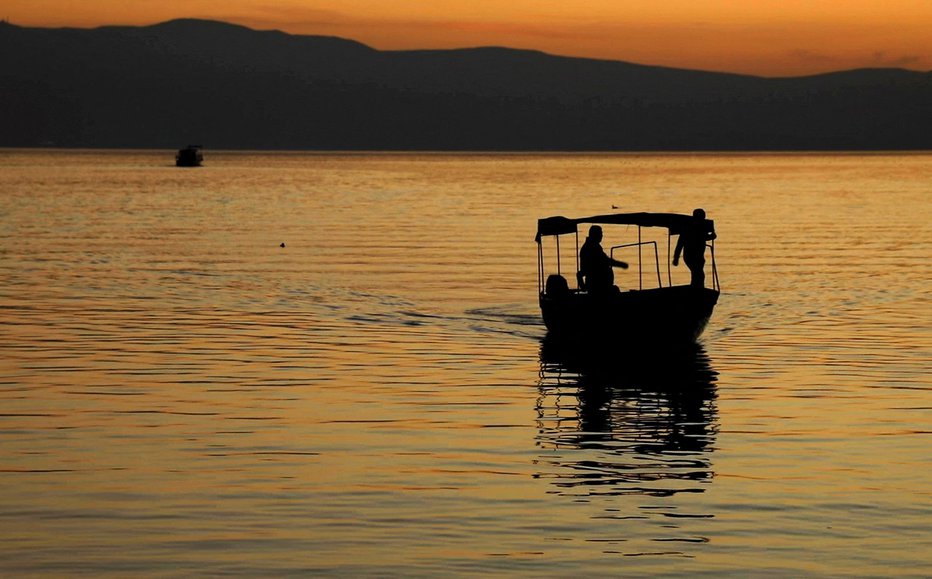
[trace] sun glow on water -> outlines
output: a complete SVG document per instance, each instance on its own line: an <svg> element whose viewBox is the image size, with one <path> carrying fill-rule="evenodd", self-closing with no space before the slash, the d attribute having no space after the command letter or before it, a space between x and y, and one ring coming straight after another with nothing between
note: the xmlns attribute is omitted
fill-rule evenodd
<svg viewBox="0 0 932 579"><path fill-rule="evenodd" d="M674 573L919 574L932 562L908 537L928 536L930 504L926 446L928 411L930 208L926 191L929 155L353 155L206 152L204 168L181 171L167 152L3 151L0 155L0 340L3 413L0 507L4 568L11 573L225 572L354 574L529 573L549 575ZM580 368L547 347L537 308L534 233L539 216L605 214L615 205L626 211L688 212L701 205L717 225L716 258L724 291L699 349L686 355L633 359L620 352L598 368Z"/></svg>

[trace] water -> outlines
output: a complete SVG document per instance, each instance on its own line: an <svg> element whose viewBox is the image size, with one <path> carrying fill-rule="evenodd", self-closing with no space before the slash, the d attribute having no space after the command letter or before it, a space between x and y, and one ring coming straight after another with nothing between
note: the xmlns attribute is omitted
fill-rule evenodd
<svg viewBox="0 0 932 579"><path fill-rule="evenodd" d="M207 152L205 168L175 169L172 151L0 151L0 569L11 575L523 575L733 575L928 576L932 570L932 477L929 469L932 241L932 155L460 155L235 153ZM538 216L609 213L613 204L626 211L689 211L701 205L717 223L716 256L724 293L697 351L648 359L620 355L597 368L578 368L547 347L536 304L535 226Z"/></svg>

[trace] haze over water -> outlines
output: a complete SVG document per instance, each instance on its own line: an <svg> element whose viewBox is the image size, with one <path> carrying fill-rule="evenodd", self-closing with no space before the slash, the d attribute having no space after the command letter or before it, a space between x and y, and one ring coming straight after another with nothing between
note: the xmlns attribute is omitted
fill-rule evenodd
<svg viewBox="0 0 932 579"><path fill-rule="evenodd" d="M520 155L237 153L207 151L204 168L175 169L172 151L6 151L0 154L0 569L12 575L38 574L463 575L734 575L928 576L932 567L932 477L929 470L932 241L932 154ZM723 294L696 353L651 359L619 354L596 371L580 371L546 349L538 310L534 234L539 216L609 213L614 205L624 212L706 210L717 229L716 254ZM636 288L634 273L618 272L618 285Z"/></svg>

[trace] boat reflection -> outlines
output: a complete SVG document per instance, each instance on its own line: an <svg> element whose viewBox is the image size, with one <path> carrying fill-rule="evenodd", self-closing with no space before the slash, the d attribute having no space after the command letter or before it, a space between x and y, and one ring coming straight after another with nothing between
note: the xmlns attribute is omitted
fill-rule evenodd
<svg viewBox="0 0 932 579"><path fill-rule="evenodd" d="M563 345L545 340L541 349L539 392L536 406L538 425L537 443L542 450L539 465L539 477L549 479L559 493L576 496L638 494L657 496L702 492L713 477L711 457L718 428L716 398L716 374L704 349L697 344L659 357L642 354L626 357L575 351Z"/></svg>

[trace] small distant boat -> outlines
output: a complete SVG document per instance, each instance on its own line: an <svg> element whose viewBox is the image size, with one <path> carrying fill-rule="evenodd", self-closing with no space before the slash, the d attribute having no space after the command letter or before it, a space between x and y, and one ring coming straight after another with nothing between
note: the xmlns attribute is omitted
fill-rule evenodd
<svg viewBox="0 0 932 579"><path fill-rule="evenodd" d="M199 145L191 145L178 150L176 156L176 166L181 167L196 167L201 166L203 159L202 147Z"/></svg>
<svg viewBox="0 0 932 579"><path fill-rule="evenodd" d="M706 326L721 293L714 255L714 223L704 218L698 221L691 215L660 213L630 213L601 215L573 219L559 216L539 219L536 240L538 247L538 287L541 312L550 337L578 342L593 339L601 342L647 345L695 342ZM637 289L604 291L595 294L586 290L579 267L579 237L578 228L580 224L605 226L607 240L612 226L637 227L638 242L610 247L612 254L618 249L636 247L637 263L630 266L637 274ZM669 265L665 269L666 277L662 274L657 241L642 241L642 228L658 227L666 229L667 260L669 264L671 237L698 226L709 239L705 248L711 248L711 288L694 285L674 285ZM568 250L564 240L564 254L560 249L560 240L565 235L575 239L575 267L577 287L571 288L563 275ZM552 254L555 263L545 263L544 240L549 238L555 241ZM644 288L645 273L652 279L656 270L656 287ZM645 246L653 250L655 260L642 259Z"/></svg>

